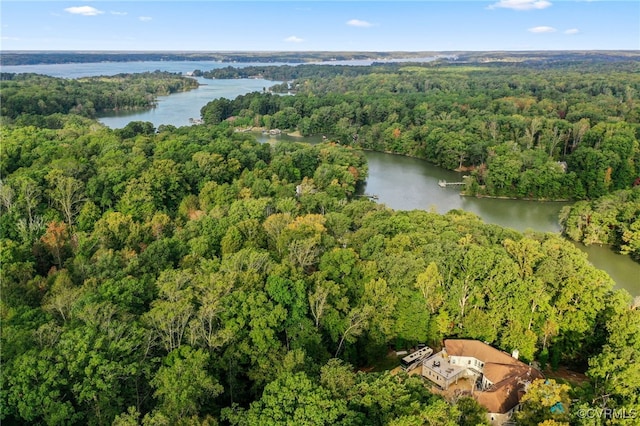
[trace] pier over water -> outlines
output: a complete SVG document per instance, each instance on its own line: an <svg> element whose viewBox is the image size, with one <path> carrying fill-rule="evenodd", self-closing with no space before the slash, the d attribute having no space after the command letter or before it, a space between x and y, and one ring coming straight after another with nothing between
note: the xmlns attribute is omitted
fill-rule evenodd
<svg viewBox="0 0 640 426"><path fill-rule="evenodd" d="M465 182L448 182L445 180L439 180L438 183L439 186L445 188L443 187L452 186L460 186L465 185Z"/></svg>

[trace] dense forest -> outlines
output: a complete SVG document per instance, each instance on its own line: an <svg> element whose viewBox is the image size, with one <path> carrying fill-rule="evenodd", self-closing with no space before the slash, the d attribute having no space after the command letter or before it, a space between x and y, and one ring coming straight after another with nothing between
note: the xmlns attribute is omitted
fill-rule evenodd
<svg viewBox="0 0 640 426"><path fill-rule="evenodd" d="M622 254L629 254L635 261L640 261L640 186L636 186L632 189L618 191L591 201L579 201L570 206L564 207L561 213L560 221L566 236L575 241L588 245L596 244L601 245L610 245Z"/></svg>
<svg viewBox="0 0 640 426"><path fill-rule="evenodd" d="M193 89L198 87L198 81L168 72L155 71L151 73L121 74L113 76L89 77L73 80L52 77L34 74L20 74L4 73L0 74L2 89L0 96L0 115L4 118L17 119L19 124L38 124L33 121L56 113L71 113L93 118L97 113L115 110L142 109L154 107L157 96L170 94Z"/></svg>
<svg viewBox="0 0 640 426"><path fill-rule="evenodd" d="M374 64L369 67L354 65L345 65L318 64L314 65L282 65L278 66L266 65L255 65L243 67L237 67L229 66L206 71L197 69L192 72L196 76L212 79L227 79L250 78L259 77L274 81L281 81L308 78L330 78L338 76L358 76L371 74L372 70L392 72L398 69L400 65L394 64ZM291 89L290 84L285 83L271 87L271 91L288 93Z"/></svg>
<svg viewBox="0 0 640 426"><path fill-rule="evenodd" d="M316 99L319 103L304 116L329 114L328 102L349 95L325 93L285 97L250 95L231 101L216 101L204 110L205 125L178 128L135 122L115 131L63 108L25 123L20 115L8 113L0 130L2 141L0 201L0 289L2 368L0 391L0 418L4 424L141 424L474 425L485 423L483 409L471 399L443 400L416 378L361 370L382 364L391 349L405 349L422 342L437 348L446 337L468 337L482 340L508 351L519 349L521 359L553 367L566 365L585 371L590 380L567 391L573 408L558 419L578 425L594 424L578 415L583 407L640 409L640 311L625 291L613 291L613 280L590 264L583 253L557 234L520 233L485 223L472 214L455 210L444 215L423 211L399 212L357 196L358 185L367 177L367 163L358 148L335 143L312 145L291 143L261 144L211 113L213 105L246 104L277 120L281 100ZM554 417L543 405L530 404L518 420L520 424L539 424L533 419ZM624 141L629 124L604 125ZM39 78L19 88L38 97ZM237 120L257 119L249 108ZM73 88L78 83L64 80L56 83Z"/></svg>
<svg viewBox="0 0 640 426"><path fill-rule="evenodd" d="M602 63L595 64L579 62L568 68L550 66L548 70L521 64L459 65L429 64L424 66L390 65L367 67L339 67L308 65L297 67L258 67L237 71L261 74L266 78L294 78L279 88L295 92L295 96L278 96L268 93L253 93L231 100L219 99L211 102L201 110L204 120L213 125L232 118L234 126L253 126L297 130L303 135L322 134L345 145L414 156L426 159L448 169L470 171L466 192L470 195L480 195L543 199L593 199L617 190L630 188L640 175L640 149L638 143L640 124L640 105L636 99L640 89L640 62ZM227 68L204 75L229 74Z"/></svg>

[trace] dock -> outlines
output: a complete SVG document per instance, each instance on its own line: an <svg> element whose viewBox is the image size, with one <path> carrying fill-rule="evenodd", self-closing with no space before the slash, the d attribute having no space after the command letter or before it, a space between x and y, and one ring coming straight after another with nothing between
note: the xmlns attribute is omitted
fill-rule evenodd
<svg viewBox="0 0 640 426"><path fill-rule="evenodd" d="M379 198L379 196L374 194L368 194L364 193L366 194L360 194L355 196L361 197L368 198L372 200L378 200Z"/></svg>
<svg viewBox="0 0 640 426"><path fill-rule="evenodd" d="M448 182L445 180L439 180L438 185L443 188L449 186L461 186L467 184L464 182Z"/></svg>

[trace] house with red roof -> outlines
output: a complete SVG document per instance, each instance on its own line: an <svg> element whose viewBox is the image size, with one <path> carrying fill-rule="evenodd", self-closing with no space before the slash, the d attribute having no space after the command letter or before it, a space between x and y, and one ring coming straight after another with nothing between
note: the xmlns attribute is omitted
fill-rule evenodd
<svg viewBox="0 0 640 426"><path fill-rule="evenodd" d="M536 379L545 378L539 370L518 360L518 352L514 351L511 355L478 340L454 339L446 339L442 351L423 361L422 376L445 390L452 384L463 378L469 379L474 385L470 395L488 410L492 424L501 424L509 420L518 407L522 396L526 393L528 386Z"/></svg>

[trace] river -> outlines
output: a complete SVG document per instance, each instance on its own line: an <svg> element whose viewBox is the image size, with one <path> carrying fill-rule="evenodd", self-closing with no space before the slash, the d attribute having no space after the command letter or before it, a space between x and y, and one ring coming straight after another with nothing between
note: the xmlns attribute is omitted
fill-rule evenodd
<svg viewBox="0 0 640 426"><path fill-rule="evenodd" d="M424 160L398 155L368 151L364 151L370 171L363 191L369 194L378 196L378 201L396 210L411 210L415 209L430 210L445 213L453 209L459 209L472 212L481 217L484 222L511 228L519 231L560 232L558 217L561 208L570 203L564 202L548 202L468 197L461 196L455 187L442 188L438 184L439 180L453 182L462 180L462 174L440 168ZM616 281L616 287L625 289L634 296L640 296L640 265L629 257L618 254L606 247L574 244L587 254L589 261L598 268L606 271ZM317 143L321 141L321 137L305 138L292 137L284 135L275 137L258 134L257 139L261 142L277 140Z"/></svg>
<svg viewBox="0 0 640 426"><path fill-rule="evenodd" d="M2 66L2 72L11 73L32 73L43 74L55 77L68 78L75 78L104 75L108 76L126 73L133 73L152 72L157 70L175 73L181 73L185 74L193 71L197 69L204 71L215 69L224 68L228 66L240 67L274 65L283 65L283 63L228 63L213 61L137 61L132 62L110 62L55 64L20 65Z"/></svg>
<svg viewBox="0 0 640 426"><path fill-rule="evenodd" d="M197 89L168 96L158 96L156 108L140 111L122 111L105 113L98 117L101 122L111 128L122 128L131 121L149 121L157 128L160 124L179 126L190 125L190 118L200 118L200 109L208 102L213 99L222 97L232 99L240 95L270 87L277 83L269 80L253 79L216 80L196 78L200 85ZM112 62L69 64L48 64L36 65L4 66L1 71L9 73L32 73L43 74L63 78L73 78L130 73L152 72L157 70L185 74L198 69L203 71L222 68L232 65L242 67L266 64L260 63L252 63L236 64L211 61L148 61L144 62ZM278 63L268 65L283 65Z"/></svg>
<svg viewBox="0 0 640 426"><path fill-rule="evenodd" d="M455 187L440 188L438 180L461 181L462 174L440 168L423 160L385 153L365 152L369 165L369 176L366 183L365 192L379 196L379 201L397 210L425 209L445 213L452 209L461 209L475 213L487 223L492 223L522 231L529 229L542 232L559 232L558 214L564 203L462 197ZM122 128L130 121L151 121L157 128L160 124L187 125L190 118L198 118L201 107L211 100L218 97L234 98L239 95L269 87L273 82L259 79L229 80L200 80L203 85L194 90L159 98L157 107L151 110L101 117L100 121L112 128ZM33 72L60 77L71 78L93 75L108 75L159 70L184 73L198 69L206 70L228 66L247 66L256 64L229 64L210 61L176 61L172 62L149 62L41 65L3 67L3 72ZM587 254L589 259L595 266L608 272L619 288L624 288L635 296L640 296L640 265L629 258L615 253L605 247L576 245ZM320 138L295 138L282 135L275 139L317 143ZM270 137L261 135L257 138L264 143Z"/></svg>
<svg viewBox="0 0 640 426"><path fill-rule="evenodd" d="M561 208L569 203L466 197L459 195L459 190L454 187L441 188L437 182L442 179L452 181L461 180L461 174L443 169L423 160L396 155L376 152L365 152L369 166L369 176L364 190L369 194L374 194L379 197L379 201L396 210L433 209L441 214L453 209L461 209L475 213L486 222L500 225L521 231L531 230L543 232L560 232L558 217ZM624 288L634 296L640 296L640 265L629 257L618 254L606 247L575 245L587 254L590 261L595 266L606 271L614 280L619 288Z"/></svg>
<svg viewBox="0 0 640 426"><path fill-rule="evenodd" d="M213 80L201 78L196 78L201 85L196 89L186 92L182 92L166 96L159 96L157 100L157 107L142 111L132 111L112 112L100 115L99 121L111 128L122 128L131 121L149 121L157 128L160 124L179 126L189 126L191 118L200 119L200 109L211 100L217 98L226 98L231 99L250 92L259 91L274 85L279 82L260 79L247 79Z"/></svg>

